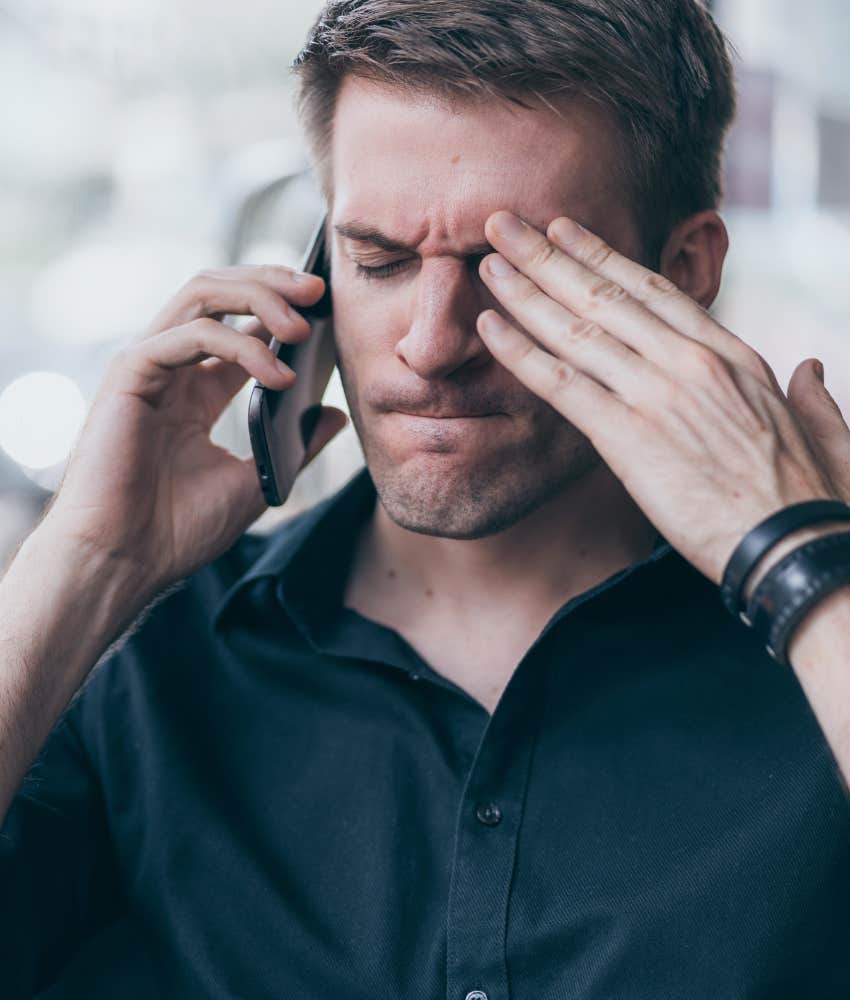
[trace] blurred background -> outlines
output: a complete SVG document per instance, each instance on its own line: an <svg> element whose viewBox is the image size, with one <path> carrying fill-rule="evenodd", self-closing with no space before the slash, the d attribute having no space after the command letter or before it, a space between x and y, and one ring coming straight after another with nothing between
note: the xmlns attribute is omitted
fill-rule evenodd
<svg viewBox="0 0 850 1000"><path fill-rule="evenodd" d="M0 561L4 564L52 494L108 358L121 343L144 328L163 303L196 271L233 262L298 264L321 204L308 172L305 151L291 108L288 69L320 4L315 0L39 0L0 0L0 288ZM827 384L847 415L850 411L850 85L850 4L845 0L781 0L717 0L711 7L733 46L741 110L727 147L725 217L732 243L714 315L767 357L784 387L798 361L815 355L825 362ZM363 460L350 425L302 476L285 507L267 512L253 528L262 532L343 483ZM213 430L216 440L247 457L246 389ZM337 377L328 389L327 401L345 407Z"/></svg>

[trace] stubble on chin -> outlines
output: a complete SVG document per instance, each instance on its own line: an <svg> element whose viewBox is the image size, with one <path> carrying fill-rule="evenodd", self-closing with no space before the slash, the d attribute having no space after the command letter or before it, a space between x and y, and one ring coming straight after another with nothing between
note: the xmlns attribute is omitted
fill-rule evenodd
<svg viewBox="0 0 850 1000"><path fill-rule="evenodd" d="M548 406L543 406L530 417L529 439L465 465L447 462L446 456L422 454L409 461L396 462L364 419L356 386L349 378L348 369L340 357L338 364L349 409L379 500L393 522L409 531L437 537L473 540L495 534L522 520L599 465L602 460L588 439Z"/></svg>
<svg viewBox="0 0 850 1000"><path fill-rule="evenodd" d="M589 441L572 428L572 432L537 455L525 448L521 454L504 456L497 462L483 462L463 468L449 468L441 456L423 456L415 461L394 465L373 446L363 446L367 462L380 502L391 519L402 528L421 534L439 537L472 540L501 532L529 515L598 465L601 459Z"/></svg>

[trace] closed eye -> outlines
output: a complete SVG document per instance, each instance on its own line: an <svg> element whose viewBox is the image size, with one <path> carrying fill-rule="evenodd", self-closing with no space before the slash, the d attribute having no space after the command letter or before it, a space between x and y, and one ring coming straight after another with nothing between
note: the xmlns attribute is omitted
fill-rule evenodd
<svg viewBox="0 0 850 1000"><path fill-rule="evenodd" d="M355 261L356 273L367 280L390 278L402 270L413 261L409 258L376 266L368 266ZM477 276L480 264L484 257L493 252L492 248L488 247L487 252L471 254L467 257L467 265L472 273Z"/></svg>
<svg viewBox="0 0 850 1000"><path fill-rule="evenodd" d="M408 260L401 260L378 266L366 266L359 263L356 264L357 274L367 280L372 280L386 278L393 276L405 267L409 262Z"/></svg>

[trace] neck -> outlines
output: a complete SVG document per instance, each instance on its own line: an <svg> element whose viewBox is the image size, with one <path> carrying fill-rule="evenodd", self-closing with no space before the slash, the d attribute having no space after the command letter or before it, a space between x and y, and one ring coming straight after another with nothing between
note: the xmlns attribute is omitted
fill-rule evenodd
<svg viewBox="0 0 850 1000"><path fill-rule="evenodd" d="M387 613L407 611L420 604L443 619L461 621L488 611L510 606L513 616L524 614L537 619L542 609L552 612L571 598L651 553L658 532L603 462L518 523L495 535L473 540L448 539L411 532L394 523L379 502L359 538L344 603L367 613L380 606Z"/></svg>

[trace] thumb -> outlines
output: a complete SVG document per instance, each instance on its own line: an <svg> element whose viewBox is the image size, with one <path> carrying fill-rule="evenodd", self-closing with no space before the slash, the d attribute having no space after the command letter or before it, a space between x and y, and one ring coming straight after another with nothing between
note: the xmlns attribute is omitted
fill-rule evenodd
<svg viewBox="0 0 850 1000"><path fill-rule="evenodd" d="M311 436L305 457L301 467L302 469L313 460L318 454L348 423L348 418L345 412L335 407L322 406L320 415Z"/></svg>
<svg viewBox="0 0 850 1000"><path fill-rule="evenodd" d="M831 436L842 427L846 433L847 428L841 411L834 399L826 388L824 383L822 363L815 359L809 359L800 363L794 371L789 383L787 396L792 408L818 438Z"/></svg>
<svg viewBox="0 0 850 1000"><path fill-rule="evenodd" d="M790 406L802 424L824 463L833 481L845 499L850 498L850 432L839 407L817 372L823 371L822 365L815 359L809 359L800 363L794 371L789 383L787 396Z"/></svg>
<svg viewBox="0 0 850 1000"><path fill-rule="evenodd" d="M322 406L310 439L306 454L300 468L303 469L347 424L348 418L344 411L334 407L326 407ZM241 460L243 468L243 487L246 492L246 497L241 506L250 524L269 508L259 483L254 456Z"/></svg>

